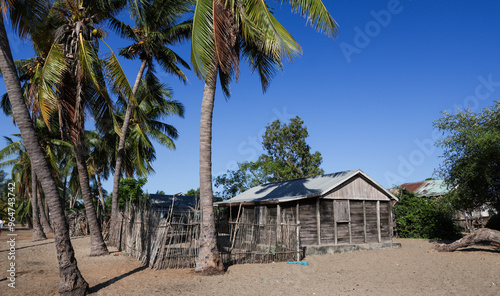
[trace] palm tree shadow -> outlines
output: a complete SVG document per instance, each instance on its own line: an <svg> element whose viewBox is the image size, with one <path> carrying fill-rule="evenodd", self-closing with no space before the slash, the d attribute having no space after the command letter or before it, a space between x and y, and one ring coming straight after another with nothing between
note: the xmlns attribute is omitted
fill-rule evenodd
<svg viewBox="0 0 500 296"><path fill-rule="evenodd" d="M102 289L107 287L122 279L127 277L135 273L145 270L148 266L142 266L134 269L126 273L108 280L108 281L99 284L94 286L89 289L89 294L95 293Z"/></svg>

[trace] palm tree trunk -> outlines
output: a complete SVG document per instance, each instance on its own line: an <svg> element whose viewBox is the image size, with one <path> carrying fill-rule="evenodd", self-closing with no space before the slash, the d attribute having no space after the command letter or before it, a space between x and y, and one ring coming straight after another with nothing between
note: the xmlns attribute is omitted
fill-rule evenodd
<svg viewBox="0 0 500 296"><path fill-rule="evenodd" d="M106 212L106 209L104 197L100 175L100 173L98 173L97 176L97 182L99 194L100 202L101 202L102 210L105 216Z"/></svg>
<svg viewBox="0 0 500 296"><path fill-rule="evenodd" d="M212 183L211 160L212 124L216 85L216 74L208 76L205 83L201 110L200 129L200 199L201 217L200 244L199 255L196 264L195 271L205 274L211 274L223 272L223 265L220 259L216 242L215 224L214 217Z"/></svg>
<svg viewBox="0 0 500 296"><path fill-rule="evenodd" d="M60 279L59 292L64 295L85 295L88 290L88 284L84 279L79 271L70 238L69 233L69 229L59 195L56 184L51 174L42 149L39 142L28 111L22 95L20 83L14 63L3 20L0 16L0 65L14 116L22 137L23 142L29 154L33 168L40 181L46 195L47 202L50 208L53 217L55 233L54 232L55 246L59 263Z"/></svg>
<svg viewBox="0 0 500 296"><path fill-rule="evenodd" d="M38 191L37 186L37 178L32 165L31 169L32 185L31 204L32 208L33 224L33 241L36 241L43 240L47 239L45 234L40 223L40 221L38 211L38 202L37 195Z"/></svg>
<svg viewBox="0 0 500 296"><path fill-rule="evenodd" d="M115 171L113 187L112 202L111 216L112 222L112 229L115 230L111 232L113 236L111 237L110 242L116 247L120 250L120 246L121 244L113 234L117 234L117 230L115 229L119 226L116 222L118 218L119 196L119 186L121 175L121 169L124 156L124 152L126 136L128 129L133 108L133 104L131 103L129 97L129 100L126 111L120 137L116 159L115 166ZM133 95L137 94L136 93L147 64L145 59L143 60L135 81L132 91Z"/></svg>
<svg viewBox="0 0 500 296"><path fill-rule="evenodd" d="M82 133L77 138L75 147L75 156L82 195L84 202L91 238L91 245L90 256L100 256L109 254L109 252L103 238L100 225L98 221L89 183L89 178L86 163L86 155L84 146Z"/></svg>
<svg viewBox="0 0 500 296"><path fill-rule="evenodd" d="M38 205L40 213L40 222L45 233L51 233L54 231L53 230L50 224L48 217L44 208L44 204L43 204L40 192L38 192L37 197Z"/></svg>

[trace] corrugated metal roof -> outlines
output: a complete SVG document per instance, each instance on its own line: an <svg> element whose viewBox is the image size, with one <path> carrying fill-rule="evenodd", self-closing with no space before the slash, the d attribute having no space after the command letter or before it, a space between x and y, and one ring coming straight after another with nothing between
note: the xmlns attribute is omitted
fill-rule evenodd
<svg viewBox="0 0 500 296"><path fill-rule="evenodd" d="M186 211L190 209L195 209L197 204L199 204L199 197L195 196L172 195L150 194L150 203L151 207L158 208L170 208L174 204L174 210L181 211Z"/></svg>
<svg viewBox="0 0 500 296"><path fill-rule="evenodd" d="M374 181L363 172L358 169L345 171L308 178L294 180L260 185L249 189L233 198L220 203L220 205L227 205L233 203L258 202L256 203L273 201L276 202L284 202L311 197L320 196L329 192L346 181L359 174L364 176L390 197L397 200L397 198L384 188Z"/></svg>
<svg viewBox="0 0 500 296"><path fill-rule="evenodd" d="M417 196L424 197L429 197L442 196L447 194L450 192L451 188L447 186L444 180L428 180L419 182L412 183L408 183L400 185L401 188L404 188L409 191L414 192Z"/></svg>

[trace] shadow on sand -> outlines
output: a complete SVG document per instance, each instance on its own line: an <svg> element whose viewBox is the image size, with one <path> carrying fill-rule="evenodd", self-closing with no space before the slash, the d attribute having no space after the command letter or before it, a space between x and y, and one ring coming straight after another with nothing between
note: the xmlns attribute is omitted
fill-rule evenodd
<svg viewBox="0 0 500 296"><path fill-rule="evenodd" d="M133 274L144 270L148 268L147 266L143 266L136 268L126 273L108 280L108 281L99 284L94 286L89 289L89 294L95 293L102 289L107 287L122 279L123 279Z"/></svg>

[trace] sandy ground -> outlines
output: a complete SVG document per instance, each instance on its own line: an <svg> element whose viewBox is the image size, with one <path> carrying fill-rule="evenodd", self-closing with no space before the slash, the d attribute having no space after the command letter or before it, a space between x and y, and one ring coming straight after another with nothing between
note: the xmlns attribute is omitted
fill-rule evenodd
<svg viewBox="0 0 500 296"><path fill-rule="evenodd" d="M89 257L90 241L88 237L77 237L72 240L75 250L80 270L90 286L92 295L277 295L493 295L500 295L500 248L491 246L475 246L452 253L440 253L431 251L432 243L426 240L408 239L395 239L403 245L401 249L382 250L306 257L309 266L280 263L236 265L230 267L224 275L214 276L200 276L194 273L192 269L155 271L141 266L135 258L126 256L112 249L110 255L99 257ZM16 289L10 288L7 279L10 260L8 259L9 247L5 230L0 237L0 295L57 295L59 278L53 239L37 242L31 242L31 230L17 230L16 245Z"/></svg>

